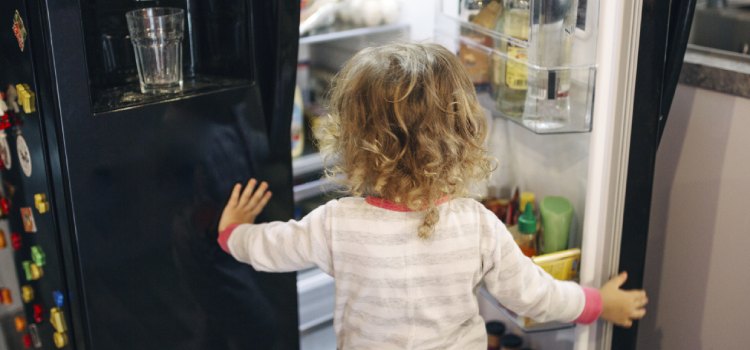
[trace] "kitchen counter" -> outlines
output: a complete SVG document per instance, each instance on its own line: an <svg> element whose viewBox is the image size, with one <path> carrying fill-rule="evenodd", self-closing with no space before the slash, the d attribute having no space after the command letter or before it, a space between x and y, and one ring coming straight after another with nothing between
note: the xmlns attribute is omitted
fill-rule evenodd
<svg viewBox="0 0 750 350"><path fill-rule="evenodd" d="M680 78L680 83L736 96L750 98L750 56L730 53L691 45L686 52Z"/></svg>

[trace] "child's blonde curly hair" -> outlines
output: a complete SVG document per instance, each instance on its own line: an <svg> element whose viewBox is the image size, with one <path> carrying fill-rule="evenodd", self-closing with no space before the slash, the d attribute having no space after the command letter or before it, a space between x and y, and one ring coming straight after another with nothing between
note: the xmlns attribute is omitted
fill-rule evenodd
<svg viewBox="0 0 750 350"><path fill-rule="evenodd" d="M316 133L321 152L336 165L327 170L327 176L335 178L344 173L342 183L353 196L377 196L406 206L411 209L425 212L424 222L419 228L419 237L428 238L439 218L436 204L441 198L466 195L469 182L486 178L491 170L491 162L483 145L487 134L486 120L469 77L455 55L440 45L401 43L363 49L349 60L335 78L330 93L329 113Z"/></svg>

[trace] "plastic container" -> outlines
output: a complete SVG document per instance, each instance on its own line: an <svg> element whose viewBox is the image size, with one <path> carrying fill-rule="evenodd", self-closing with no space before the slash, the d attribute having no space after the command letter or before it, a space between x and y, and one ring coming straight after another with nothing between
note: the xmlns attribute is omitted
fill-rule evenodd
<svg viewBox="0 0 750 350"><path fill-rule="evenodd" d="M558 196L548 196L543 199L540 204L540 209L543 234L542 232L543 243L542 251L546 254L564 250L568 248L569 235L573 212L573 208L570 202L566 198Z"/></svg>

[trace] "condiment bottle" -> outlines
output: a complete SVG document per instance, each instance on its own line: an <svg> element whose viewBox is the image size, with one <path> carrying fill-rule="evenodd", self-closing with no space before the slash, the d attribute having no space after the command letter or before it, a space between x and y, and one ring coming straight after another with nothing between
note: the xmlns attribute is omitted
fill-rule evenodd
<svg viewBox="0 0 750 350"><path fill-rule="evenodd" d="M506 328L503 322L497 321L490 321L486 323L486 329L488 337L488 350L500 350L501 346L501 339L505 332Z"/></svg>
<svg viewBox="0 0 750 350"><path fill-rule="evenodd" d="M537 223L536 218L533 212L533 205L531 202L527 202L523 213L518 220L518 227L519 235L517 243L524 255L531 257L536 255L536 241Z"/></svg>

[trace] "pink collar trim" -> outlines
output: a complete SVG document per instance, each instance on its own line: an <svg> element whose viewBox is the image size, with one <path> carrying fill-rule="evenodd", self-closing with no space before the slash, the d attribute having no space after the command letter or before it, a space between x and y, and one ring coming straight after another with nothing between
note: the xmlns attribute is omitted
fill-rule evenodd
<svg viewBox="0 0 750 350"><path fill-rule="evenodd" d="M415 211L402 204L396 203L379 197L367 196L365 198L365 202L371 205L384 209L399 212L410 212ZM440 205L450 200L450 196L444 196L436 201L436 205Z"/></svg>

